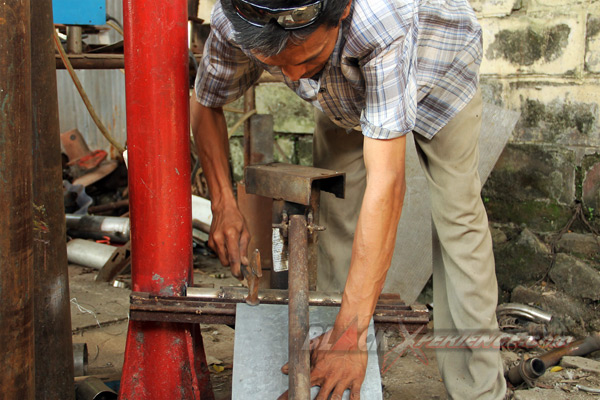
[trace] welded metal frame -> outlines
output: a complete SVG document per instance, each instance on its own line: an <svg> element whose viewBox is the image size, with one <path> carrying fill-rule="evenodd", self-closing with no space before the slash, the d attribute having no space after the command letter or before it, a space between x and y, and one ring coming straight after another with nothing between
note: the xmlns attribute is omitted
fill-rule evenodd
<svg viewBox="0 0 600 400"><path fill-rule="evenodd" d="M340 198L344 197L345 174L334 171L319 168L280 163L272 163L264 165L254 165L245 167L246 192L274 199L273 227L278 227L288 244L289 253L288 283L289 291L288 316L289 398L293 400L310 398L310 351L305 346L309 331L309 290L316 290L317 280L317 267L318 241L316 232L326 228L318 226L321 190L331 192Z"/></svg>

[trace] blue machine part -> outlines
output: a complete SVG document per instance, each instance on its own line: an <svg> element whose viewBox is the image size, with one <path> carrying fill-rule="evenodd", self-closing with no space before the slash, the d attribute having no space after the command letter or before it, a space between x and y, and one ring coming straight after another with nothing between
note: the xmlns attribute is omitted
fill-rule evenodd
<svg viewBox="0 0 600 400"><path fill-rule="evenodd" d="M73 25L102 25L106 23L106 0L52 0L53 10L53 15L54 23L58 24Z"/></svg>

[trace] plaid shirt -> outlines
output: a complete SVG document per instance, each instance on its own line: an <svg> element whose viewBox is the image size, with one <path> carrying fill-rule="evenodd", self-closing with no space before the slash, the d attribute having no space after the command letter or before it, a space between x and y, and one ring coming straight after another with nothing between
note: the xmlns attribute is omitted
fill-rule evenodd
<svg viewBox="0 0 600 400"><path fill-rule="evenodd" d="M475 93L478 82L478 71L482 55L481 30L468 0L352 0L352 13L343 23L333 52L318 80L304 79L293 82L283 75L280 68L261 63L247 50L236 45L232 28L218 2L213 10L210 35L206 44L195 87L198 102L208 107L220 107L240 97L259 77L263 69L280 78L303 99L318 107L338 126L348 129L361 129L364 135L372 138L385 139L399 137L413 130L430 139L465 106Z"/></svg>

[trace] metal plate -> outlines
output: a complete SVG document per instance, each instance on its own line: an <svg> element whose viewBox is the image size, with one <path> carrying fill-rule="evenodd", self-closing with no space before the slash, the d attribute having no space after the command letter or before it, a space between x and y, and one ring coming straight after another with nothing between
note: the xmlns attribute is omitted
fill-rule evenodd
<svg viewBox="0 0 600 400"><path fill-rule="evenodd" d="M232 392L232 400L275 400L288 388L288 377L281 372L280 368L287 362L288 346L288 307L284 305L276 305L262 304L256 307L252 307L245 304L238 304L236 312L236 330L234 346L234 354ZM367 400L383 399L376 344L373 338L368 344L369 348L366 376L361 389L361 400ZM338 307L321 307L309 307L310 319L310 338L316 337L331 327L339 310ZM370 339L375 337L373 320L371 322L368 333ZM310 398L314 399L318 392L318 387L312 387ZM343 399L349 399L349 391L345 391Z"/></svg>

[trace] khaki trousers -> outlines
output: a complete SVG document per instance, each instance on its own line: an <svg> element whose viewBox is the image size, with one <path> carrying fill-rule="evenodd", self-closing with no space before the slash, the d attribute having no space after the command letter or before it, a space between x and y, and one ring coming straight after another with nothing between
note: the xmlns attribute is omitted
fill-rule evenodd
<svg viewBox="0 0 600 400"><path fill-rule="evenodd" d="M478 171L478 139L481 126L482 99L479 91L471 102L430 141L417 134L413 135L421 166L426 176L430 192L433 230L433 254L434 318L435 334L462 334L480 331L497 331L498 327L495 314L497 303L497 285L491 237L486 212L480 196L481 186ZM363 136L358 130L348 133L334 124L321 112L317 110L313 148L314 166L346 172L346 199L338 199L327 193L322 193L320 223L327 229L319 235L318 289L328 291L343 291L350 263L353 237L366 184L366 174L362 152ZM436 349L438 366L450 399L502 399L507 391L498 349Z"/></svg>

